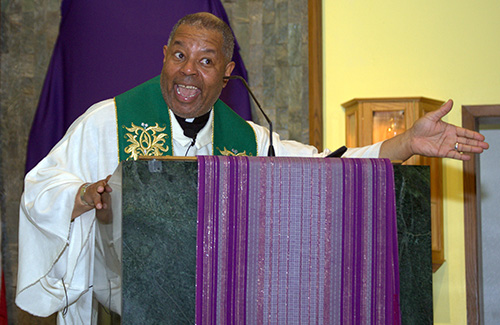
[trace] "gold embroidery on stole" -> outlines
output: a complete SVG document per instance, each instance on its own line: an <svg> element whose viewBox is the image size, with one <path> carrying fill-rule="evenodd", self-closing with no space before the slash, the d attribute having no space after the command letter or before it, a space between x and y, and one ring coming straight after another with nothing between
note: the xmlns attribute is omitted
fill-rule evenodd
<svg viewBox="0 0 500 325"><path fill-rule="evenodd" d="M133 122L131 127L122 126L131 133L126 133L125 136L130 144L124 149L125 153L130 155L127 160L131 159L136 160L140 155L145 156L162 156L162 152L168 152L169 148L165 141L168 137L168 134L160 132L165 131L166 127L160 127L157 122L154 126L147 126L149 125L141 122L141 126L136 126Z"/></svg>

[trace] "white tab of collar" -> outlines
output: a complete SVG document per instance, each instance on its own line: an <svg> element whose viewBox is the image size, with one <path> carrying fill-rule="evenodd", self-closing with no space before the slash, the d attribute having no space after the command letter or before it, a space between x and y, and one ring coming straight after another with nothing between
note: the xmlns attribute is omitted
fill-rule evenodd
<svg viewBox="0 0 500 325"><path fill-rule="evenodd" d="M208 145L212 143L212 136L213 114L213 110L211 110L209 118L205 126L201 129L197 135L195 145L196 148L199 149ZM169 109L170 118L172 126L172 136L174 140L187 149L192 142L191 138L185 136L182 128L175 117L174 113Z"/></svg>

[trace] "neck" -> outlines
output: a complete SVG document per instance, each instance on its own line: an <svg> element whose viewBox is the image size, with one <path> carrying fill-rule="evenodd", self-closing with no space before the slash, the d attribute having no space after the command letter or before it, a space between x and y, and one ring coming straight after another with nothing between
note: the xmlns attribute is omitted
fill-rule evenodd
<svg viewBox="0 0 500 325"><path fill-rule="evenodd" d="M199 131L206 125L210 115L210 111L205 114L201 116L194 118L187 118L180 117L174 114L176 118L183 130L185 136L186 136L190 138L195 139Z"/></svg>

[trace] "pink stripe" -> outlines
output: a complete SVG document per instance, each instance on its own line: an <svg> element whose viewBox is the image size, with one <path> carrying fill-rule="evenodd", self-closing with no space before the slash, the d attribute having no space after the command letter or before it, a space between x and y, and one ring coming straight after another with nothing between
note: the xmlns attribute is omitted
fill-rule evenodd
<svg viewBox="0 0 500 325"><path fill-rule="evenodd" d="M316 229L318 241L317 245L318 251L316 255L317 259L316 286L316 310L315 312L316 316L313 322L318 324L321 318L321 312L320 307L322 306L321 302L324 295L323 287L322 282L323 279L320 275L322 269L324 269L324 265L321 264L324 260L324 239L322 236L323 221L321 217L323 216L319 211L315 210L314 209L316 218ZM308 202L314 202L313 197L314 190L316 190L315 182L313 182L313 178L317 180L318 187L322 186L321 185L321 178L314 174L309 177L311 193L308 197ZM310 171L316 171L321 168L323 164L323 160L317 162L311 161L311 165L307 165L307 171L304 170L303 173L307 173ZM319 195L319 191L317 191L315 195Z"/></svg>
<svg viewBox="0 0 500 325"><path fill-rule="evenodd" d="M289 309L287 308L290 302L289 297L290 291L289 293L290 279L290 260L288 257L286 260L286 265L285 294L284 292L285 297L285 301L284 305L285 309L285 321L288 325L289 321ZM292 220L290 212L290 205L286 205L285 208L287 221L286 219L287 227L287 234L291 233L291 227ZM288 235L286 240L287 246L287 250L286 254L289 258L291 251L291 242L289 238L289 236ZM288 175L288 179L290 178Z"/></svg>
<svg viewBox="0 0 500 325"><path fill-rule="evenodd" d="M259 273L258 280L257 307L257 316L258 324L264 324L264 303L266 295L264 295L264 284L265 274L267 274L266 261L267 261L266 254L267 223L266 222L267 209L266 202L268 185L266 181L269 179L267 173L267 167L263 161L259 161L260 180L265 180L260 184L259 191L260 194L258 198L259 203L259 216L258 214L259 222L259 256L258 265L259 263L258 272Z"/></svg>
<svg viewBox="0 0 500 325"><path fill-rule="evenodd" d="M246 300L247 296L246 292L247 284L247 272L248 264L247 260L248 248L248 210L249 190L248 173L248 159L245 159L242 164L239 176L238 188L242 190L238 192L238 201L240 204L238 212L238 215L242 217L240 224L241 230L239 233L239 246L240 246L238 262L239 265L237 278L239 283L237 295L238 299L234 303L239 307L238 309L236 317L238 324L246 324Z"/></svg>

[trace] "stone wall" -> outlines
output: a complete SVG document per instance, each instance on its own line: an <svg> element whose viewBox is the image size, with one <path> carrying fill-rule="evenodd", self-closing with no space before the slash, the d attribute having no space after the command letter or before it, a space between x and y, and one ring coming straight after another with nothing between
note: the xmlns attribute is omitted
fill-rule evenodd
<svg viewBox="0 0 500 325"><path fill-rule="evenodd" d="M0 166L0 177L3 270L5 275L9 322L13 324L17 323L17 315L14 302L17 272L18 218L19 202L23 187L23 180L27 141L39 96L52 51L57 36L60 13L59 11L60 1L54 0L1 0L0 72L0 137L1 141Z"/></svg>
<svg viewBox="0 0 500 325"><path fill-rule="evenodd" d="M245 1L227 0L223 3L230 18L230 22L241 48L241 53L249 75L249 83L255 95L270 118L273 122L274 128L283 138L297 140L309 144L308 99L308 31L307 0L257 0ZM260 124L267 125L261 115L253 110L254 120Z"/></svg>
<svg viewBox="0 0 500 325"><path fill-rule="evenodd" d="M8 308L10 323L17 323L17 313L14 303L17 269L18 225L18 207L22 191L27 140L45 75L58 31L60 16L60 0L1 0L0 73L0 135L1 139L0 178L0 193L2 232L2 253L7 293ZM308 85L307 30L307 0L222 0L241 48L241 53L249 74L249 83L261 104L274 123L275 129L284 139L293 139L308 143ZM264 125L265 121L260 114L254 111L254 120Z"/></svg>

